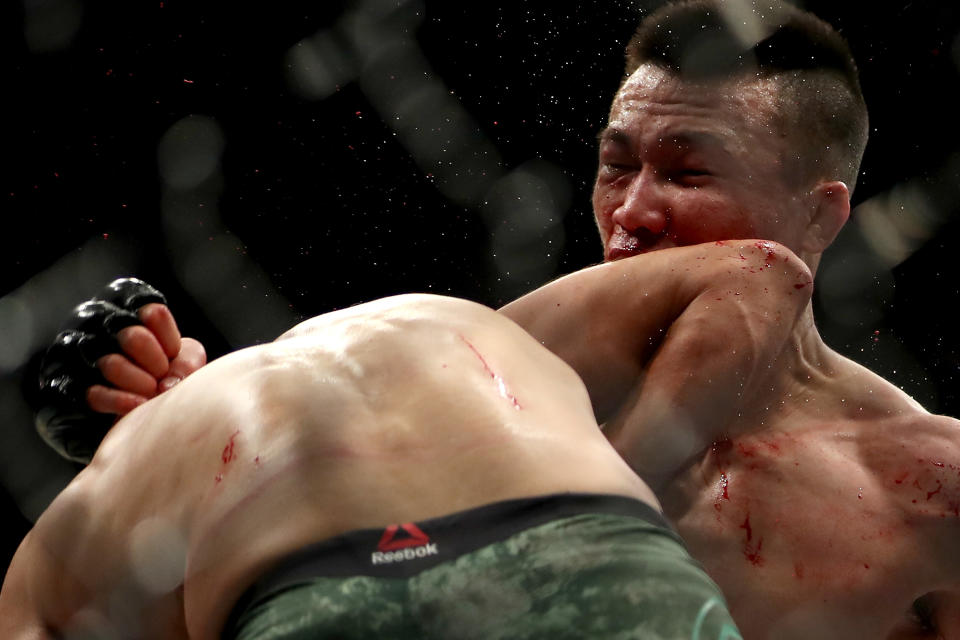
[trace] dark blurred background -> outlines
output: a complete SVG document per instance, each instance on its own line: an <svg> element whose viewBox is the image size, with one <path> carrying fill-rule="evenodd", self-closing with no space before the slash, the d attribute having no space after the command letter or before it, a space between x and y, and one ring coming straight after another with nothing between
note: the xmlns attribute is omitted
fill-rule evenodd
<svg viewBox="0 0 960 640"><path fill-rule="evenodd" d="M4 107L0 120L0 265L0 568L4 568L30 523L76 472L39 443L25 399L33 392L38 357L70 310L116 276L137 274L165 291L185 333L202 339L212 357L272 338L300 319L385 295L415 291L461 296L496 306L556 276L601 260L589 199L595 163L595 142L622 71L622 48L641 16L663 2L598 0L547 6L523 0L463 3L440 0L335 0L263 3L240 9L238 3L24 0L0 4L0 90ZM960 157L955 97L960 61L960 9L950 2L811 2L799 3L837 26L853 45L871 115L871 135L850 224L821 266L816 302L819 321L828 344L892 380L932 411L960 416L955 380L959 340L952 328L958 293Z"/></svg>

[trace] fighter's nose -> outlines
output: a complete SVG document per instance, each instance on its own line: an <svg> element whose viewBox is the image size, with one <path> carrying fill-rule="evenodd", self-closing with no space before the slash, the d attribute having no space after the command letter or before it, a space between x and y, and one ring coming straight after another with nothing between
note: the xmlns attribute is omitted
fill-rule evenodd
<svg viewBox="0 0 960 640"><path fill-rule="evenodd" d="M639 172L627 188L623 200L612 214L612 222L620 227L631 235L642 235L649 234L655 236L661 235L666 231L669 220L669 205L661 192L661 188L656 184L656 176L645 167L644 171Z"/></svg>

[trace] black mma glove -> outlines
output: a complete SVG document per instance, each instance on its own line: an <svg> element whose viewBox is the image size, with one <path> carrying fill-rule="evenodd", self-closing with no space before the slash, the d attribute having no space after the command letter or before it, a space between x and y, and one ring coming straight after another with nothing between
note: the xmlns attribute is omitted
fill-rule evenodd
<svg viewBox="0 0 960 640"><path fill-rule="evenodd" d="M73 461L88 463L104 437L116 420L116 416L95 412L86 403L86 390L94 384L108 385L96 367L97 360L105 354L122 352L115 337L122 329L140 323L136 310L149 303L166 303L165 297L149 284L134 278L116 279L102 290L99 295L75 308L70 318L47 351L43 359L39 376L40 390L40 406L36 415L36 428L43 439L62 456Z"/></svg>

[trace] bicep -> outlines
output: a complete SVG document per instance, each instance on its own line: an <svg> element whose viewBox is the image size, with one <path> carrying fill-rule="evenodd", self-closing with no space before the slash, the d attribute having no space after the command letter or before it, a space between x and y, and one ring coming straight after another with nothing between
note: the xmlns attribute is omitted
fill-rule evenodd
<svg viewBox="0 0 960 640"><path fill-rule="evenodd" d="M602 422L613 412L636 382L645 360L658 345L671 321L683 307L685 291L679 284L676 272L668 267L678 256L672 251L635 257L584 269L548 284L505 306L498 311L513 320L544 346L565 361L580 376L588 390L598 421Z"/></svg>

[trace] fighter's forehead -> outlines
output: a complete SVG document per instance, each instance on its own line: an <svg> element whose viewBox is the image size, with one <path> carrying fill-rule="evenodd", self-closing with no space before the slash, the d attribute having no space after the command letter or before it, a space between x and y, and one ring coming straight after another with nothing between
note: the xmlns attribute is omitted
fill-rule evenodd
<svg viewBox="0 0 960 640"><path fill-rule="evenodd" d="M692 81L681 79L666 69L650 64L643 64L629 77L617 93L611 107L609 122L610 128L628 132L648 127L697 130L733 140L750 137L765 132L774 133L775 109L775 86L771 80L754 78L704 81Z"/></svg>

